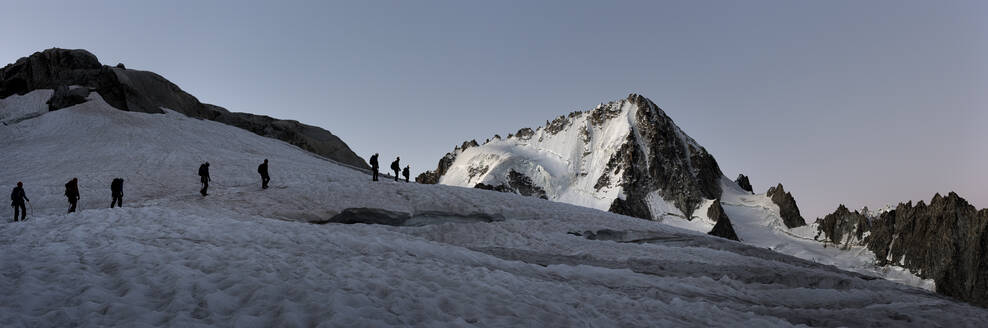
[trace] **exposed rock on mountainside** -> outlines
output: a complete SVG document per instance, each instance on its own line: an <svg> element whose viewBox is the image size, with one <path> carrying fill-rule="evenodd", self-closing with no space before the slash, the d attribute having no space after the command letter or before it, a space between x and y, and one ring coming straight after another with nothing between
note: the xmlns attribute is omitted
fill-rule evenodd
<svg viewBox="0 0 988 328"><path fill-rule="evenodd" d="M326 130L302 124L296 121L283 120L243 113L232 113L220 107L201 103L194 97L159 75L151 72L126 69L122 64L115 67L100 64L96 57L87 51L52 48L20 59L0 70L0 99L16 94L22 94L39 89L52 89L56 90L49 103L49 110L55 110L76 104L85 100L84 92L96 92L108 103L119 110L152 113L163 113L162 107L193 117L212 120L246 129L260 135L282 140L309 151L348 165L364 168L369 167L364 160L351 151L343 141Z"/></svg>
<svg viewBox="0 0 988 328"><path fill-rule="evenodd" d="M623 172L624 190L627 195L621 206L612 206L611 210L617 213L641 217L652 218L651 214L647 215L640 210L647 206L650 193L657 191L664 200L672 202L686 217L690 217L703 198L718 199L721 193L719 179L723 176L715 159L703 148L686 136L660 108L645 97L633 94L626 99L639 109L633 124L638 133L629 133L626 145L642 145L633 149L630 156L616 153L607 166L617 166ZM624 214L622 208L632 209ZM644 161L642 165L637 161Z"/></svg>
<svg viewBox="0 0 988 328"><path fill-rule="evenodd" d="M838 245L848 246L864 244L864 235L870 228L870 223L869 219L857 211L850 212L842 203L835 212L826 216L818 222L818 231L817 240L823 239Z"/></svg>
<svg viewBox="0 0 988 328"><path fill-rule="evenodd" d="M864 245L875 254L877 265L895 265L905 268L924 279L934 279L937 293L958 298L982 306L988 306L988 232L988 209L978 210L952 191L946 198L937 193L928 205L921 201L914 206L911 202L900 204L893 210L888 211L871 220L857 211L851 212L842 205L833 213L819 221L819 235L832 242L846 246Z"/></svg>
<svg viewBox="0 0 988 328"><path fill-rule="evenodd" d="M982 306L988 306L988 209L979 210L951 191L946 197L936 194L928 206L921 201L914 206L910 203L901 204L894 210L883 214L874 223L867 241L868 248L875 253L879 265L898 264L926 279L934 279L938 293L954 297Z"/></svg>
<svg viewBox="0 0 988 328"><path fill-rule="evenodd" d="M545 198L608 210L617 213L649 219L659 218L671 211L688 218L704 199L714 199L720 197L722 173L713 156L686 134L654 103L640 95L632 94L625 99L598 106L588 111L562 115L534 130L525 128L503 140L491 140L488 144L457 147L441 159L436 170L424 173L415 180L422 183L441 183L468 187L477 186L519 193L523 188L512 188L514 177L525 176L531 183L532 189L545 191ZM542 192L534 192L534 196L541 197Z"/></svg>
<svg viewBox="0 0 988 328"><path fill-rule="evenodd" d="M751 185L748 177L742 174L739 174L735 181L743 190L745 190L749 192L753 192L753 189Z"/></svg>
<svg viewBox="0 0 988 328"><path fill-rule="evenodd" d="M547 199L545 190L533 184L532 179L521 173L511 170L508 175L507 183L494 186L482 183L478 183L475 188L505 192L510 192L520 194L526 196L530 196L543 199Z"/></svg>
<svg viewBox="0 0 988 328"><path fill-rule="evenodd" d="M90 92L88 88L82 87L70 88L64 85L62 85L55 89L51 97L47 102L49 106L49 111L53 111L86 102Z"/></svg>
<svg viewBox="0 0 988 328"><path fill-rule="evenodd" d="M798 207L791 193L785 191L782 184L780 183L775 187L769 188L766 194L780 209L780 214L785 224L788 228L792 228L806 225L804 218L800 214Z"/></svg>
<svg viewBox="0 0 988 328"><path fill-rule="evenodd" d="M716 199L708 209L707 214L708 218L716 222L715 226L713 228L708 234L737 241L740 241L728 217L720 203L720 199Z"/></svg>
<svg viewBox="0 0 988 328"><path fill-rule="evenodd" d="M476 140L472 140L470 141L466 141L460 146L455 147L453 152L448 153L441 159L440 159L436 170L423 172L415 178L415 182L426 184L437 184L441 176L444 175L455 160L457 155L468 148L479 146Z"/></svg>

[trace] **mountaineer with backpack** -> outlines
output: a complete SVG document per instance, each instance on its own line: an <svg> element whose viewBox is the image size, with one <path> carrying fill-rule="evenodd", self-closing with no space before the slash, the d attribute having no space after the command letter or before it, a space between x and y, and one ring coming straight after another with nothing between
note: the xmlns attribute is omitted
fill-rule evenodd
<svg viewBox="0 0 988 328"><path fill-rule="evenodd" d="M376 153L370 157L370 164L372 168L373 174L372 181L378 181L379 169L378 154Z"/></svg>
<svg viewBox="0 0 988 328"><path fill-rule="evenodd" d="M399 160L400 162L400 157L396 157L396 160L391 163L391 168L394 172L395 181L397 182L399 181L400 165Z"/></svg>
<svg viewBox="0 0 988 328"><path fill-rule="evenodd" d="M211 180L209 173L209 162L205 162L199 167L198 174L200 178L202 185L202 189L199 191L204 198L208 193L208 184Z"/></svg>
<svg viewBox="0 0 988 328"><path fill-rule="evenodd" d="M16 187L12 190L11 197L12 202L11 205L14 209L15 213L14 218L14 222L18 222L18 214L20 214L20 220L23 221L27 219L26 217L27 213L25 205L25 200L29 202L29 199L26 195L24 191L22 182L18 182Z"/></svg>
<svg viewBox="0 0 988 328"><path fill-rule="evenodd" d="M114 208L114 206L122 207L122 197L123 193L122 189L124 180L120 178L114 178L111 183L111 198L112 196L111 208Z"/></svg>
<svg viewBox="0 0 988 328"><path fill-rule="evenodd" d="M72 213L76 211L77 204L80 197L78 186L78 178L74 178L65 184L65 192L64 194L68 199L70 206L67 213Z"/></svg>
<svg viewBox="0 0 988 328"><path fill-rule="evenodd" d="M268 159L265 159L263 163L259 165L257 170L260 175L261 175L262 183L262 189L267 189L268 187L268 183L270 179L268 171Z"/></svg>

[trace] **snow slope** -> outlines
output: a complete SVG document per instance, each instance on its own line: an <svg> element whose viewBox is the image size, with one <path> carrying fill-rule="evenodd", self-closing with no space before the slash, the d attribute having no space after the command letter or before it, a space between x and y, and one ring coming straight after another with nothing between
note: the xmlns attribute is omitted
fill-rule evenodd
<svg viewBox="0 0 988 328"><path fill-rule="evenodd" d="M172 112L160 115L113 110L94 95L92 101L0 127L0 185L9 186L23 180L34 209L30 221L0 224L0 326L181 326L285 326L536 326L540 327L751 326L977 326L988 320L988 311L914 288L661 224L586 208L503 193L458 187L371 181L367 175L310 154L288 144L215 122L194 119ZM497 217L494 222L457 222L408 227L370 225L310 224L352 207L376 207L415 214L438 212ZM72 177L80 177L81 212L66 215L61 185ZM209 197L199 197L196 169L203 160L209 160L214 181ZM111 178L125 178L124 209L108 209ZM271 159L272 189L260 190L255 169L263 158Z"/></svg>
<svg viewBox="0 0 988 328"><path fill-rule="evenodd" d="M39 116L48 111L47 100L51 97L54 92L53 90L36 90L24 95L13 95L0 101L0 124L4 125L13 124L21 120Z"/></svg>
<svg viewBox="0 0 988 328"><path fill-rule="evenodd" d="M815 222L807 225L790 229L786 227L780 215L779 207L765 194L754 194L743 190L732 181L724 177L722 181L723 192L721 202L739 237L744 243L828 265L832 265L842 269L878 277L933 291L935 287L934 280L924 280L900 267L875 265L875 254L863 246L843 248L815 240L818 233L818 226ZM691 222L675 216L667 216L662 222L673 226L696 231L710 231L715 223L705 217L695 216ZM696 214L707 212L705 207Z"/></svg>
<svg viewBox="0 0 988 328"><path fill-rule="evenodd" d="M607 172L606 164L610 158L624 143L631 126L634 110L631 102L623 102L620 117L612 119L601 125L594 125L589 122L591 116L585 113L572 118L568 126L555 133L550 133L547 128L539 128L530 136L515 136L503 139L496 138L481 146L469 148L457 154L455 163L440 179L440 184L468 187L481 183L498 185L502 183L510 170L515 170L531 178L535 184L546 190L547 199L604 210L623 192L619 183L596 190L595 185L598 178ZM609 173L613 182L620 179L619 174Z"/></svg>
<svg viewBox="0 0 988 328"><path fill-rule="evenodd" d="M454 152L455 160L438 183L471 188L478 183L494 185L502 184L509 171L514 170L532 178L534 184L545 189L548 199L607 211L616 198L624 198L620 174L608 170L606 163L620 151L629 134L637 134L636 140L643 140L635 123L640 110L633 102L622 100L597 107L589 112L569 115L569 124L551 132L549 126L558 125L558 120L537 129L532 136L515 136L503 139L495 138L482 145ZM764 194L754 195L741 189L733 181L720 176L721 202L742 242L802 258L931 290L936 289L932 280L924 280L899 267L880 267L875 265L875 255L865 247L835 248L814 240L818 228L816 223L788 230L781 219L779 207ZM647 196L647 204L653 219L676 227L704 233L710 231L716 223L705 216L714 199L704 199L689 219L671 202L664 199L656 189ZM670 124L681 141L688 159L691 148L702 149L700 145L674 124ZM619 111L614 117L597 124L592 124L590 113L604 109ZM595 186L602 175L607 175L612 183L598 190ZM639 145L638 149L646 150L650 148Z"/></svg>

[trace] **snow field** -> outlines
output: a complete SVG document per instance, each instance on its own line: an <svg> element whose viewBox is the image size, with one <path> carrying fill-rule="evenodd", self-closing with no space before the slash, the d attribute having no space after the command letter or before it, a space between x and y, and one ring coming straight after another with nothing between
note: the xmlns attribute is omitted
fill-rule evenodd
<svg viewBox="0 0 988 328"><path fill-rule="evenodd" d="M555 134L549 133L545 127L535 130L534 135L526 139L518 137L495 139L483 145L465 150L457 155L456 163L440 180L441 184L465 187L472 187L478 183L498 185L504 181L510 169L518 169L546 191L548 199L556 201L606 210L621 193L620 175L611 174L612 185L598 191L595 187L598 178L605 173L607 162L625 141L631 126L630 122L637 108L625 101L618 104L621 113L616 117L608 120L601 125L590 124L588 112L570 118L567 126ZM471 171L484 172L474 176Z"/></svg>
<svg viewBox="0 0 988 328"><path fill-rule="evenodd" d="M110 108L96 96L92 101L0 128L1 147L0 186L23 181L35 211L30 221L0 225L0 327L59 326L217 326L256 327L365 326L491 327L522 326L552 327L753 326L976 326L988 320L988 311L941 297L929 292L682 229L592 209L503 193L458 187L370 181L369 176L312 155L287 144L214 122L191 119L172 112L161 115L123 112ZM445 223L414 227L304 223L323 220L350 207L372 207L411 213L436 211L504 217L505 221L489 223ZM66 215L61 184L78 175L82 193L81 212ZM210 160L213 180L208 198L199 197L196 169L203 160ZM123 176L125 209L108 209L110 179ZM641 242L597 240L571 234L605 230L622 232ZM272 188L261 191L255 167L265 158L271 159Z"/></svg>

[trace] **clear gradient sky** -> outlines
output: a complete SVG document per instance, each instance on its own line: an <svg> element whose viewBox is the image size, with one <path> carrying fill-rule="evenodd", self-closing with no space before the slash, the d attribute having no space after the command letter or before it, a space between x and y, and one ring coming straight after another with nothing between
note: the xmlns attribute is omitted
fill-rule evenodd
<svg viewBox="0 0 988 328"><path fill-rule="evenodd" d="M650 97L717 159L726 175L749 174L758 193L780 181L792 192L807 219L825 215L842 203L855 208L931 198L933 193L954 190L980 208L988 203L988 1L441 1L269 1L3 1L0 12L0 62L7 63L50 47L89 49L106 64L157 72L205 102L240 111L297 120L331 130L364 158L377 151L388 162L397 154L417 172L434 168L439 158L459 143L536 126L556 116L637 93Z"/></svg>

